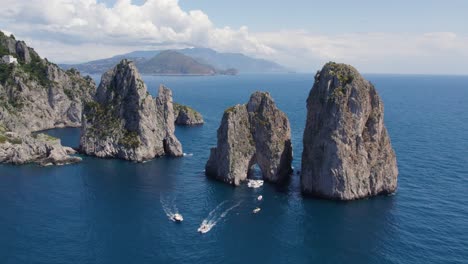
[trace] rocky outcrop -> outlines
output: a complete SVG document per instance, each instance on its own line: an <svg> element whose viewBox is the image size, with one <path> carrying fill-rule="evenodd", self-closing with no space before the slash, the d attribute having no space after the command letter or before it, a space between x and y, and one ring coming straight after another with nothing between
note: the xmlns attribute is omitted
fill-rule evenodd
<svg viewBox="0 0 468 264"><path fill-rule="evenodd" d="M246 105L237 105L226 110L223 116L221 124L217 132L218 141L216 148L212 148L209 159L205 167L206 174L235 185L239 185L243 181L247 179L252 167L256 164L260 167L264 180L272 182L280 182L288 178L292 171L291 165L292 159L291 134L289 122L287 116L277 108L272 98L268 93L260 92L255 92Z"/></svg>
<svg viewBox="0 0 468 264"><path fill-rule="evenodd" d="M19 64L0 64L0 120L4 126L13 131L35 131L60 127L77 127L81 125L81 119L83 103L90 100L95 92L95 84L91 77L83 77L75 70L63 71L58 66L43 59L31 48L21 41L17 41L12 37L7 37L0 31L0 55L8 54L18 58Z"/></svg>
<svg viewBox="0 0 468 264"><path fill-rule="evenodd" d="M183 156L182 148L180 143L174 135L175 125L172 97L172 92L164 86L160 86L158 98L154 98L148 93L147 88L133 62L123 59L117 66L103 75L96 96L96 102L88 103L85 107L83 115L82 135L80 142L80 148L85 154L106 158L117 158L141 162L142 161L165 155L174 156Z"/></svg>
<svg viewBox="0 0 468 264"><path fill-rule="evenodd" d="M13 132L7 132L4 128L0 127L0 163L9 163L17 165L31 163L36 163L43 166L54 165L61 165L79 162L81 158L71 155L76 153L72 148L62 146L59 139L43 134L23 135Z"/></svg>
<svg viewBox="0 0 468 264"><path fill-rule="evenodd" d="M56 65L42 58L22 41L17 41L11 36L7 36L0 31L0 56L10 55L18 59L18 64L10 64L0 63L0 162L17 164L36 163L43 165L59 165L77 162L81 160L79 157L69 156L75 152L71 148L63 147L59 140L43 135L34 135L30 132L59 127L76 127L81 125L81 119L83 104L92 100L92 96L95 92L95 84L90 77L83 77L75 70L63 71Z"/></svg>
<svg viewBox="0 0 468 264"><path fill-rule="evenodd" d="M397 187L397 178L398 172L395 154L392 148L388 134L384 124L384 111L383 104L373 85L362 77L355 68L344 64L328 63L315 77L315 82L307 101L307 120L303 138L304 148L302 159L302 165L301 184L303 192L328 199L350 200L394 192Z"/></svg>
<svg viewBox="0 0 468 264"><path fill-rule="evenodd" d="M173 104L174 108L175 123L176 125L185 126L190 126L203 125L204 121L202 115L191 107L183 105L176 103Z"/></svg>

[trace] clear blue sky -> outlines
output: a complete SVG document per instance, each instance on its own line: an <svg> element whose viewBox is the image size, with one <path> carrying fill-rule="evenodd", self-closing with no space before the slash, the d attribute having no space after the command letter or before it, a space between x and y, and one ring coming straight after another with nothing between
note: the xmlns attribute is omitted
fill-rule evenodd
<svg viewBox="0 0 468 264"><path fill-rule="evenodd" d="M276 31L284 29L303 29L313 32L334 34L356 32L405 32L409 33L447 31L458 33L468 33L468 0L394 0L390 1L356 0L315 1L309 0L292 0L286 1L272 0L247 0L225 1L201 0L179 0L179 4L185 11L199 9L206 13L217 26L229 26L235 28L246 25L252 31ZM113 4L116 0L100 0L108 4ZM133 0L132 3L141 4L145 0Z"/></svg>

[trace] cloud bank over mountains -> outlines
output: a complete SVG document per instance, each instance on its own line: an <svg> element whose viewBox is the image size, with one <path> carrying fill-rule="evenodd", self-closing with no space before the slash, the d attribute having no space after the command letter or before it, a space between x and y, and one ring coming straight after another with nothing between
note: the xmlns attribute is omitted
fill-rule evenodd
<svg viewBox="0 0 468 264"><path fill-rule="evenodd" d="M0 9L0 29L12 32L19 38L24 39L45 56L56 62L79 62L103 58L135 50L151 49L177 48L194 46L211 48L223 52L238 52L259 58L270 59L295 69L312 72L325 62L331 60L355 64L363 71L370 72L415 73L468 73L468 37L458 35L452 32L434 32L417 34L376 32L333 35L316 34L297 29L274 32L250 32L247 27L233 28L215 25L202 10L182 10L177 0L148 0L142 5L133 4L131 0L119 0L111 7L93 0L3 0Z"/></svg>

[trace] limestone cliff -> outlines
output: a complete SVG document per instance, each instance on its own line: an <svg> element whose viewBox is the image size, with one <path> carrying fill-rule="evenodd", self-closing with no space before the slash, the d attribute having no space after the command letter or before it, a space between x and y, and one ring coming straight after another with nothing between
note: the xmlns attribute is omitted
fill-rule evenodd
<svg viewBox="0 0 468 264"><path fill-rule="evenodd" d="M204 124L204 121L202 115L191 107L183 105L176 103L174 103L174 109L175 123L176 125L185 126L191 126L200 125Z"/></svg>
<svg viewBox="0 0 468 264"><path fill-rule="evenodd" d="M44 165L58 165L76 162L82 159L69 155L75 153L72 149L61 146L60 140L43 135L32 135L33 131L59 127L80 127L83 103L92 100L92 96L95 92L95 85L91 77L83 77L75 70L63 71L56 65L42 58L22 41L18 41L11 36L7 36L0 31L0 57L7 55L15 57L19 63L8 64L2 61L0 65L0 162L22 164L34 162Z"/></svg>
<svg viewBox="0 0 468 264"><path fill-rule="evenodd" d="M280 182L288 178L292 171L291 165L292 159L291 134L289 122L287 116L277 108L269 93L255 92L246 105L238 105L226 110L217 133L218 140L216 148L212 148L210 156L205 168L206 174L232 184L237 185L246 180L251 169L256 163L260 167L264 179L271 182Z"/></svg>
<svg viewBox="0 0 468 264"><path fill-rule="evenodd" d="M325 198L343 200L352 200L380 194L386 194L394 192L397 187L397 178L398 172L395 154L392 148L388 134L384 124L384 111L383 104L373 85L362 77L355 68L345 64L327 63L315 77L315 82L307 100L307 118L303 141L304 147L302 158L302 166L301 183L303 192Z"/></svg>
<svg viewBox="0 0 468 264"><path fill-rule="evenodd" d="M0 56L11 55L18 59L19 64L10 64L0 63L0 120L7 129L14 131L35 131L59 127L76 127L81 125L81 119L83 103L90 100L95 92L95 84L90 77L83 77L75 70L63 71L56 65L42 58L31 48L21 41L17 41L12 37L7 37L0 31Z"/></svg>
<svg viewBox="0 0 468 264"><path fill-rule="evenodd" d="M168 88L160 86L158 98L154 98L148 93L147 88L133 62L123 59L118 65L103 75L101 82L97 90L96 101L88 103L85 107L83 114L82 136L80 142L80 147L83 152L89 155L118 158L140 162L146 160L165 155L176 156L182 156L182 148L180 143L174 135L174 119L172 93Z"/></svg>

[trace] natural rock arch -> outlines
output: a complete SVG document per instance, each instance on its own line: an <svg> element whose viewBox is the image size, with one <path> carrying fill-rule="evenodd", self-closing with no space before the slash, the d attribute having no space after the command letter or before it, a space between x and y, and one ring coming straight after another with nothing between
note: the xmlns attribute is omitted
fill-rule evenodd
<svg viewBox="0 0 468 264"><path fill-rule="evenodd" d="M235 185L239 185L243 181L247 180L249 171L254 164L258 164L260 168L264 180L272 182L280 182L288 178L292 171L291 165L292 159L291 133L289 122L285 114L278 109L270 95L263 92L255 92L246 105L237 105L226 110L223 117L221 124L218 130L218 140L217 147L212 149L209 159L205 167L206 174Z"/></svg>

